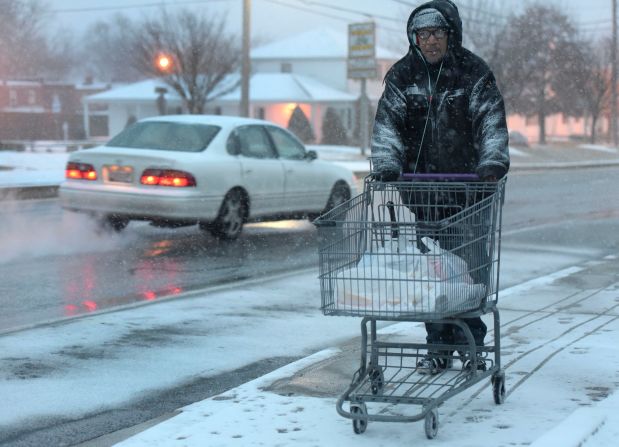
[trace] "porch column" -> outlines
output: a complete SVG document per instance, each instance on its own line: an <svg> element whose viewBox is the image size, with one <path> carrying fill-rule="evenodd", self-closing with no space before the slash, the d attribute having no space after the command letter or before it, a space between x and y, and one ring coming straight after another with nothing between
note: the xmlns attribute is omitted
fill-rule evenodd
<svg viewBox="0 0 619 447"><path fill-rule="evenodd" d="M87 101L83 100L83 122L85 134L85 139L90 139L90 134L89 109L89 105Z"/></svg>

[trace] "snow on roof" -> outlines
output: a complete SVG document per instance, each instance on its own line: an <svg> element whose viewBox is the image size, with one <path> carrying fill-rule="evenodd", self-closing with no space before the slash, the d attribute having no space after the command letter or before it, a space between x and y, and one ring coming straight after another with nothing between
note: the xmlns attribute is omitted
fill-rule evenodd
<svg viewBox="0 0 619 447"><path fill-rule="evenodd" d="M123 102L146 102L155 101L159 95L155 91L156 88L167 88L166 98L168 102L177 100L180 101L179 95L169 86L161 80L155 79L149 79L142 81L122 86L92 95L86 96L85 101L91 103L104 102L102 103Z"/></svg>
<svg viewBox="0 0 619 447"><path fill-rule="evenodd" d="M302 102L306 103L319 102L346 102L355 100L357 96L326 85L310 77L289 73L257 73L251 76L250 87L250 101L255 102ZM154 79L150 79L87 96L86 101L90 103L139 102L150 102L155 101L158 95L154 90L158 87L165 87L168 91L165 98L169 101L181 100L176 92L162 81ZM217 102L240 102L241 90L240 86L234 90L216 99ZM233 74L224 84L229 84L238 81L238 74Z"/></svg>
<svg viewBox="0 0 619 447"><path fill-rule="evenodd" d="M256 60L265 59L301 59L324 58L347 58L348 52L348 34L329 28L322 28L312 30L279 40L255 49L251 50L251 58ZM403 56L380 46L376 46L376 58L381 59L398 60Z"/></svg>
<svg viewBox="0 0 619 447"><path fill-rule="evenodd" d="M256 73L251 77L250 86L250 98L252 102L302 102L309 103L313 102L354 101L356 96L347 92L336 89L309 77L291 73ZM218 101L225 102L239 102L241 92L239 86L237 89L219 98Z"/></svg>

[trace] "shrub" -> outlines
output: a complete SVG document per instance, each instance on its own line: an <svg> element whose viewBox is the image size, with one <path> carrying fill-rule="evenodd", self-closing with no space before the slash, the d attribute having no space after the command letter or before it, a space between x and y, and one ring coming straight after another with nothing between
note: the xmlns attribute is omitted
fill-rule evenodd
<svg viewBox="0 0 619 447"><path fill-rule="evenodd" d="M322 140L322 144L343 145L347 144L347 133L340 116L333 107L328 107L323 117L322 130L323 135Z"/></svg>
<svg viewBox="0 0 619 447"><path fill-rule="evenodd" d="M311 143L315 141L315 136L313 130L309 121L302 110L298 105L294 110L290 118L287 128L296 135L299 139L305 143Z"/></svg>

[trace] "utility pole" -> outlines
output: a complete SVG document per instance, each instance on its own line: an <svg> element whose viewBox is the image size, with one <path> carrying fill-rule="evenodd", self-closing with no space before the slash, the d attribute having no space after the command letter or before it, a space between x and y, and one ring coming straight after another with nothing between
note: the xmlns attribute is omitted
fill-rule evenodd
<svg viewBox="0 0 619 447"><path fill-rule="evenodd" d="M612 29L612 37L611 60L612 67L611 68L612 73L611 78L611 127L610 125L611 133L611 139L614 146L618 147L617 116L617 41L617 0L612 0L612 18L613 22Z"/></svg>
<svg viewBox="0 0 619 447"><path fill-rule="evenodd" d="M251 26L251 0L243 0L243 8L242 53L241 93L240 114L244 117L249 117L249 101L250 79L250 48Z"/></svg>
<svg viewBox="0 0 619 447"><path fill-rule="evenodd" d="M367 79L362 77L361 82L360 109L361 152L361 156L365 156L367 150L369 146L369 119L368 106L369 99L367 95Z"/></svg>

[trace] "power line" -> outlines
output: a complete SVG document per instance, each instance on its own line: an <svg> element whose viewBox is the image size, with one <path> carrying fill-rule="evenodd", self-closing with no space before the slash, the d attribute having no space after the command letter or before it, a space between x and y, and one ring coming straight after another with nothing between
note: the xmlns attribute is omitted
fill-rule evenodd
<svg viewBox="0 0 619 447"><path fill-rule="evenodd" d="M364 16L370 18L377 18L397 22L401 22L402 20L398 18L389 17L371 13L363 11L356 9L345 8L332 5L321 2L310 0L296 0L302 2L308 5L314 5L326 8L340 11Z"/></svg>
<svg viewBox="0 0 619 447"><path fill-rule="evenodd" d="M218 2L230 2L235 0L177 0L172 4L168 4L164 2L160 1L156 3L149 3L130 5L103 6L99 7L69 8L50 9L50 13L78 13L83 12L104 11L119 10L130 9L147 8L167 6L176 6L180 4L200 4Z"/></svg>
<svg viewBox="0 0 619 447"><path fill-rule="evenodd" d="M416 7L418 5L415 5L409 2L401 0L391 0L397 3L412 7Z"/></svg>
<svg viewBox="0 0 619 447"><path fill-rule="evenodd" d="M346 23L350 23L350 19L345 17L337 16L322 12L316 11L314 10L293 5L276 0L261 0L263 1L282 6L285 6L294 9L325 17L331 18L336 20L345 21Z"/></svg>

